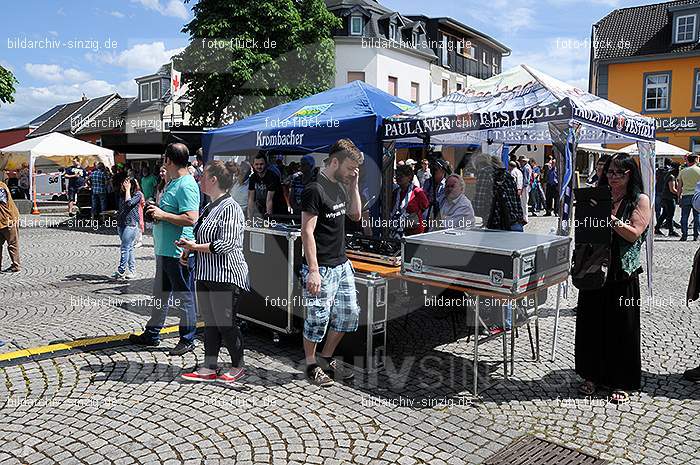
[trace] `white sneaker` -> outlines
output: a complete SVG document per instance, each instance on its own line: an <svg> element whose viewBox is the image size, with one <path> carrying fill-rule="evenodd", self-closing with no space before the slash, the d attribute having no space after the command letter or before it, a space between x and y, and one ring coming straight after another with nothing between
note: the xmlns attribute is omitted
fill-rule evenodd
<svg viewBox="0 0 700 465"><path fill-rule="evenodd" d="M130 271L126 271L124 274L124 279L133 279L135 275L135 273Z"/></svg>
<svg viewBox="0 0 700 465"><path fill-rule="evenodd" d="M126 274L115 271L111 276L112 279L118 279L116 280L124 279L126 278Z"/></svg>

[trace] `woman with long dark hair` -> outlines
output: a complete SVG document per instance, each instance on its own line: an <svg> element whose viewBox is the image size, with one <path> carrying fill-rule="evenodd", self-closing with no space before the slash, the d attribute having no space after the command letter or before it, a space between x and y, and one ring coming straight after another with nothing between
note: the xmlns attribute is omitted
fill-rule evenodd
<svg viewBox="0 0 700 465"><path fill-rule="evenodd" d="M189 254L195 251L197 260L195 270L197 301L205 323L205 365L195 371L183 374L182 378L193 381L234 383L244 375L243 364L243 339L236 321L236 314L241 293L249 290L248 268L243 253L244 218L243 210L228 194L234 182L233 166L217 160L209 163L204 170L199 182L201 189L212 200L201 213L194 229L195 241L181 239L176 244L184 249L180 262L186 267ZM219 374L218 357L222 344L227 348L231 358L231 368Z"/></svg>
<svg viewBox="0 0 700 465"><path fill-rule="evenodd" d="M582 394L591 396L600 385L612 390L611 401L618 403L626 402L629 398L627 391L638 390L641 384L640 311L640 294L639 275L642 271L640 258L642 245L646 238L652 212L649 197L644 194L641 173L635 161L628 154L617 154L612 159L598 185L610 185L613 203L611 220L612 224L612 235L610 261L606 282L601 289L579 291L576 323L575 352L576 371L584 380L579 389Z"/></svg>
<svg viewBox="0 0 700 465"><path fill-rule="evenodd" d="M117 230L121 242L120 249L120 262L117 270L111 277L115 279L128 279L134 276L135 270L135 261L134 248L140 226L139 211L143 198L138 181L132 177L127 177L123 182L121 186L121 191L118 201Z"/></svg>

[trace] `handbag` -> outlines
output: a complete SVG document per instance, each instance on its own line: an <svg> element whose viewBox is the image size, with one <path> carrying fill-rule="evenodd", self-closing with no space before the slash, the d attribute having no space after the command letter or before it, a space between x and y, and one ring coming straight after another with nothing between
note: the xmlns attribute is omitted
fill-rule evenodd
<svg viewBox="0 0 700 465"><path fill-rule="evenodd" d="M604 285L608 277L608 273L610 265L610 245L597 243L576 243L573 255L571 272L572 284L577 288L581 290L592 290L601 289Z"/></svg>

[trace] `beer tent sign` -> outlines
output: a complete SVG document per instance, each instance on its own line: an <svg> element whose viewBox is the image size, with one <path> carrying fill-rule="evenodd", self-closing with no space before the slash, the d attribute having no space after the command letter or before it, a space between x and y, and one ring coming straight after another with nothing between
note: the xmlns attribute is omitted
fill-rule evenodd
<svg viewBox="0 0 700 465"><path fill-rule="evenodd" d="M475 83L464 89L386 119L381 133L385 140L402 140L406 142L428 141L435 144L479 144L485 140L513 144L551 144L552 138L549 128L549 122L576 122L582 125L578 141L582 143L609 143L631 141L653 141L655 128L654 121L609 101L564 83L524 65L520 65L501 74L480 82Z"/></svg>

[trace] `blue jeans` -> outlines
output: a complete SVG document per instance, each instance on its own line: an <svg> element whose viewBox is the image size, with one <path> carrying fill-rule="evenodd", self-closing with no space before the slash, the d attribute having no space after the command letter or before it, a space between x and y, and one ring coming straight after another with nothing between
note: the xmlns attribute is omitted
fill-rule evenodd
<svg viewBox="0 0 700 465"><path fill-rule="evenodd" d="M118 273L125 273L127 270L132 273L135 271L135 263L134 246L137 234L138 226L127 226L123 227L118 227L117 230L121 241L120 250L120 261L118 269Z"/></svg>
<svg viewBox="0 0 700 465"><path fill-rule="evenodd" d="M178 309L180 313L180 323L179 328L180 342L191 343L194 339L196 331L196 312L194 294L190 286L190 268L181 266L178 258L160 256L156 256L156 273L153 291L154 300L150 318L146 325L144 335L155 340L159 340L159 334L164 325L170 306Z"/></svg>
<svg viewBox="0 0 700 465"><path fill-rule="evenodd" d="M107 210L107 193L99 193L97 194L93 193L91 199L92 200L91 205L91 214L94 219L102 212Z"/></svg>
<svg viewBox="0 0 700 465"><path fill-rule="evenodd" d="M681 221L682 237L686 238L688 235L688 219L692 210L694 223L693 225L694 233L694 237L698 237L699 233L700 223L700 213L693 208L692 203L693 195L682 195L680 204L681 208Z"/></svg>

